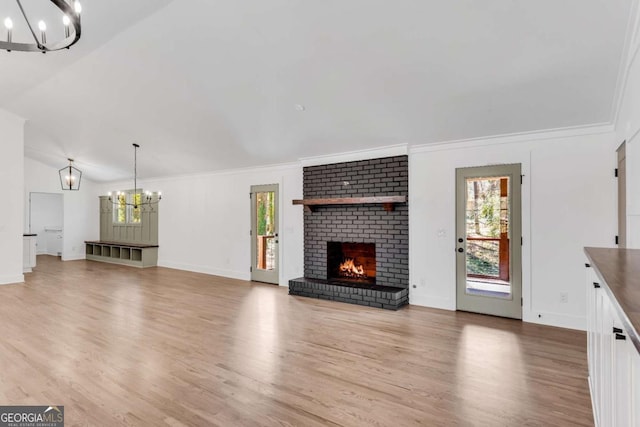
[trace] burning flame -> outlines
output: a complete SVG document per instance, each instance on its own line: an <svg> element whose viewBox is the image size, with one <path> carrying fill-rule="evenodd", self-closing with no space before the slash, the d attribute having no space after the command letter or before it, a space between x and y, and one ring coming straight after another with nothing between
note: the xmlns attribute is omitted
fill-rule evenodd
<svg viewBox="0 0 640 427"><path fill-rule="evenodd" d="M347 258L344 262L340 264L339 268L340 272L349 277L361 277L365 276L364 269L363 265L356 265L353 258Z"/></svg>

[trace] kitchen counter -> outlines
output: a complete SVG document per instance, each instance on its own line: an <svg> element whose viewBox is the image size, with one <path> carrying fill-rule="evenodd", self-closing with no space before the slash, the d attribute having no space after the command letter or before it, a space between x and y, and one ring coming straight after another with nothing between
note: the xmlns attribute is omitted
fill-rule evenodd
<svg viewBox="0 0 640 427"><path fill-rule="evenodd" d="M640 329L640 249L593 248L588 246L584 251L598 276L602 280L600 284L610 297L613 306L624 325L627 332L636 349L640 352L640 339L637 334Z"/></svg>

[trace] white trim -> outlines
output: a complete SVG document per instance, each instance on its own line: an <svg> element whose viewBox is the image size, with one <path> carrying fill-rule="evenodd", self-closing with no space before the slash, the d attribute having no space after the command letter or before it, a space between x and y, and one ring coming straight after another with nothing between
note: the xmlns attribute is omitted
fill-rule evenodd
<svg viewBox="0 0 640 427"><path fill-rule="evenodd" d="M594 425L595 427L599 427L599 421L598 417L597 408L595 404L594 392L594 388L591 376L588 376L588 382L590 394L590 398L592 407L592 412L594 421Z"/></svg>
<svg viewBox="0 0 640 427"><path fill-rule="evenodd" d="M0 285L4 285L19 284L24 283L24 274L18 274L20 275L16 275L8 276L10 275L0 276Z"/></svg>
<svg viewBox="0 0 640 427"><path fill-rule="evenodd" d="M633 27L630 28L632 31L631 45L636 52L640 46L639 40L640 38L640 8L637 0L632 0L629 15L636 17L633 21Z"/></svg>
<svg viewBox="0 0 640 427"><path fill-rule="evenodd" d="M428 152L478 147L503 144L518 143L579 136L599 134L614 132L616 128L611 124L604 123L585 126L571 127L557 129L508 134L473 138L438 142L410 146L409 154Z"/></svg>
<svg viewBox="0 0 640 427"><path fill-rule="evenodd" d="M625 139L625 141L629 144L633 142L640 132L640 127L638 127L634 132L632 135Z"/></svg>
<svg viewBox="0 0 640 427"><path fill-rule="evenodd" d="M340 153L325 155L300 158L301 165L304 167L347 162L397 156L408 154L408 144L399 144L388 146Z"/></svg>
<svg viewBox="0 0 640 427"><path fill-rule="evenodd" d="M534 238L532 231L533 218L532 217L532 208L533 204L531 178L534 173L533 168L532 151L529 150L526 161L521 163L521 173L523 176L521 183L521 236L522 240L521 251L521 286L522 308L522 320L525 321L533 317L533 269L532 250Z"/></svg>
<svg viewBox="0 0 640 427"><path fill-rule="evenodd" d="M525 318L523 317L523 321L531 323L539 324L557 327L561 327L575 330L586 331L586 316L577 316L546 312L535 312Z"/></svg>
<svg viewBox="0 0 640 427"><path fill-rule="evenodd" d="M412 286L410 286L409 291L409 304L414 306L418 306L430 308L439 309L450 311L456 311L455 302L448 298L428 296L422 295L420 298L414 295Z"/></svg>
<svg viewBox="0 0 640 427"><path fill-rule="evenodd" d="M63 254L61 257L61 260L66 262L67 261L73 261L82 260L86 260L86 256L84 255L73 255L68 257Z"/></svg>
<svg viewBox="0 0 640 427"><path fill-rule="evenodd" d="M202 266L188 264L169 262L163 261L159 261L157 266L173 269L205 274L242 280L251 281L250 273L232 270L219 269Z"/></svg>
<svg viewBox="0 0 640 427"><path fill-rule="evenodd" d="M202 172L190 174L184 174L161 177L144 178L139 180L141 183L173 181L178 180L204 178L214 176L234 175L238 174L249 173L264 172L262 173L274 172L291 169L296 169L301 167L300 162L290 162L286 163L260 166L260 165L234 169L228 169L217 171ZM114 185L127 182L126 180L113 180L111 181L104 181L97 184L101 186Z"/></svg>
<svg viewBox="0 0 640 427"><path fill-rule="evenodd" d="M619 69L611 107L610 123L617 124L619 114L624 99L630 70L632 65L635 60L640 44L636 42L640 15L639 14L637 0L630 5L630 11L626 26L625 37L619 65Z"/></svg>

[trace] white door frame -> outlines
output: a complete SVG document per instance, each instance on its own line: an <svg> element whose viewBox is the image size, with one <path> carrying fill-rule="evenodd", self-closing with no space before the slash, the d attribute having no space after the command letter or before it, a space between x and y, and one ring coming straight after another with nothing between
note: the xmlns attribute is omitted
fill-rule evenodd
<svg viewBox="0 0 640 427"><path fill-rule="evenodd" d="M263 185L253 185L250 190L251 198L251 227L250 231L251 243L251 280L279 285L280 259L280 246L281 238L279 230L280 214L280 206L279 183ZM275 194L274 200L275 210L274 233L272 238L275 243L275 268L270 270L259 268L257 260L258 256L257 232L256 228L257 222L256 199L256 193L263 192L270 192L272 190Z"/></svg>
<svg viewBox="0 0 640 427"><path fill-rule="evenodd" d="M522 319L523 315L523 285L522 228L522 164L497 165L463 168L456 169L456 300L456 309L513 318ZM466 209L466 177L510 176L510 196L511 206L509 219L511 235L510 242L510 252L511 294L509 298L500 298L483 295L474 295L466 292L467 273L466 268L466 230L464 213Z"/></svg>

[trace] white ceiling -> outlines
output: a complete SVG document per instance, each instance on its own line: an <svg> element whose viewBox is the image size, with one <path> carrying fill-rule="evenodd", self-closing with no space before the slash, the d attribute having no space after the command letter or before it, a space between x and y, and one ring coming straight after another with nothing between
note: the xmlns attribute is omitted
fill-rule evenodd
<svg viewBox="0 0 640 427"><path fill-rule="evenodd" d="M403 143L416 144L611 122L631 0L496 0L481 2L474 0L325 0L314 2L294 0L135 0L83 1L83 37L74 49L45 55L0 52L0 107L27 118L25 155L60 168L71 155L89 177L99 181L131 178L133 141L140 143L139 176L143 178L288 162L299 158ZM305 111L297 111L296 104L305 105Z"/></svg>

